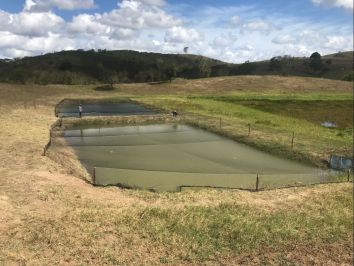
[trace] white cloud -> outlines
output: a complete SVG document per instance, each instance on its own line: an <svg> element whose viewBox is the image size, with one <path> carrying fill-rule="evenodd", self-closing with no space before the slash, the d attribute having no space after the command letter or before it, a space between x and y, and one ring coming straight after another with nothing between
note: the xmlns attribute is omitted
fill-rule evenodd
<svg viewBox="0 0 354 266"><path fill-rule="evenodd" d="M233 16L232 18L231 16L230 22L232 26L239 26L241 24L241 20L240 16Z"/></svg>
<svg viewBox="0 0 354 266"><path fill-rule="evenodd" d="M149 5L156 6L164 6L166 5L166 1L164 0L138 0L141 2Z"/></svg>
<svg viewBox="0 0 354 266"><path fill-rule="evenodd" d="M55 32L59 31L64 24L64 20L60 17L51 12L35 13L23 12L16 14L11 14L4 12L0 12L0 31L6 31L17 34L21 35L36 36L41 36L46 35L50 32Z"/></svg>
<svg viewBox="0 0 354 266"><path fill-rule="evenodd" d="M308 30L303 30L291 35L286 34L277 36L273 38L272 42L283 46L283 52L287 54L291 53L296 55L304 56L318 50L323 52L321 53L331 53L339 51L345 51L352 50L353 40L352 36L337 35L333 35L327 34L310 29L306 29Z"/></svg>
<svg viewBox="0 0 354 266"><path fill-rule="evenodd" d="M242 28L246 30L255 31L260 31L267 32L273 29L274 29L273 25L265 21L258 19L259 20L254 20L246 23L242 25Z"/></svg>
<svg viewBox="0 0 354 266"><path fill-rule="evenodd" d="M137 31L130 29L121 28L113 30L113 31L110 35L111 38L119 40L128 40L136 38L139 35Z"/></svg>
<svg viewBox="0 0 354 266"><path fill-rule="evenodd" d="M22 36L17 35L6 31L0 31L0 38L1 40L0 45L0 49L3 48L21 48L22 44L26 41L26 38Z"/></svg>
<svg viewBox="0 0 354 266"><path fill-rule="evenodd" d="M182 25L182 20L178 19L173 16L168 14L162 9L160 7L148 5L148 4L134 0L124 0L119 4L119 8L111 11L102 15L101 23L117 27L129 28L134 29L140 29L152 27L163 28L168 28L173 26Z"/></svg>
<svg viewBox="0 0 354 266"><path fill-rule="evenodd" d="M59 34L55 34L49 33L48 36L42 37L35 37L21 36L7 32L0 32L0 39L2 40L0 43L0 50L4 56L9 57L19 57L40 54L44 52L48 52L74 49L76 41L67 37L64 37Z"/></svg>
<svg viewBox="0 0 354 266"><path fill-rule="evenodd" d="M166 33L164 38L165 42L178 43L186 43L195 42L199 41L203 39L203 37L197 30L193 29L188 29L181 27L173 27L170 29L168 29Z"/></svg>
<svg viewBox="0 0 354 266"><path fill-rule="evenodd" d="M214 39L213 44L215 46L232 46L237 40L237 39L236 35L235 35L230 32L227 34L224 33L218 36Z"/></svg>
<svg viewBox="0 0 354 266"><path fill-rule="evenodd" d="M349 10L353 10L353 0L312 0L313 3L318 6L320 5L327 6L331 6L344 8Z"/></svg>
<svg viewBox="0 0 354 266"><path fill-rule="evenodd" d="M309 46L319 46L326 42L327 40L326 35L320 32L313 30L309 29L311 30L306 29L308 30L303 30L297 34L297 43L300 43L305 44Z"/></svg>
<svg viewBox="0 0 354 266"><path fill-rule="evenodd" d="M30 56L33 54L29 52L24 50L13 48L8 48L2 51L2 56L6 58L21 58L26 56Z"/></svg>
<svg viewBox="0 0 354 266"><path fill-rule="evenodd" d="M276 44L289 44L294 43L296 42L296 38L292 37L294 36L289 35L285 34L287 35L280 35L274 38L273 38L272 42Z"/></svg>
<svg viewBox="0 0 354 266"><path fill-rule="evenodd" d="M24 8L25 11L36 12L43 12L48 11L55 7L61 9L68 10L83 9L87 9L95 7L94 0L26 0Z"/></svg>
<svg viewBox="0 0 354 266"><path fill-rule="evenodd" d="M352 43L353 41L343 36L329 36L328 39L329 40L325 43L324 43L323 47L338 51L352 50Z"/></svg>
<svg viewBox="0 0 354 266"><path fill-rule="evenodd" d="M70 37L65 37L59 34L54 34L50 33L49 36L45 37L28 38L27 42L26 43L26 49L34 53L39 53L43 51L49 52L53 51L70 50L77 46L75 40L68 38Z"/></svg>
<svg viewBox="0 0 354 266"><path fill-rule="evenodd" d="M2 10L0 10L0 31L2 27L3 29L8 23L9 25L10 20L10 16L11 14L6 12Z"/></svg>
<svg viewBox="0 0 354 266"><path fill-rule="evenodd" d="M301 44L285 44L278 50L273 51L273 53L272 57L275 56L290 55L300 57L310 56L313 52L318 51L319 51L319 47L314 48L307 45Z"/></svg>
<svg viewBox="0 0 354 266"><path fill-rule="evenodd" d="M94 15L85 14L81 14L79 15L74 17L72 21L73 22L68 23L67 27L69 32L74 34L78 33L97 34L105 34L109 32L109 27L106 25L101 24L99 21L102 17L98 14Z"/></svg>

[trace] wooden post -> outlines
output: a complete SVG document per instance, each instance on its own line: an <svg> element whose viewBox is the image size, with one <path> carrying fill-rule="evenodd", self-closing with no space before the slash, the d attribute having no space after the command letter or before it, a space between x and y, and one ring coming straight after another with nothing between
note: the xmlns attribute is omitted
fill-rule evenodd
<svg viewBox="0 0 354 266"><path fill-rule="evenodd" d="M349 167L347 177L347 181L350 182L350 171L351 171Z"/></svg>
<svg viewBox="0 0 354 266"><path fill-rule="evenodd" d="M93 167L93 185L97 184L96 183L96 167Z"/></svg>
<svg viewBox="0 0 354 266"><path fill-rule="evenodd" d="M294 142L294 131L292 134L291 147L293 150Z"/></svg>
<svg viewBox="0 0 354 266"><path fill-rule="evenodd" d="M219 128L223 127L222 126L222 118L220 116L219 121Z"/></svg>
<svg viewBox="0 0 354 266"><path fill-rule="evenodd" d="M258 193L259 189L259 176L257 173L256 182L256 190Z"/></svg>
<svg viewBox="0 0 354 266"><path fill-rule="evenodd" d="M250 136L251 132L251 125L252 124L248 123L248 136Z"/></svg>

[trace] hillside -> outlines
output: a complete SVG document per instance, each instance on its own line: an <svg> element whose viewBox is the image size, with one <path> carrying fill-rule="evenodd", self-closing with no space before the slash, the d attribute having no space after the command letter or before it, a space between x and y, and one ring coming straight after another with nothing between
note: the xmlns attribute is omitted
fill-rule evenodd
<svg viewBox="0 0 354 266"><path fill-rule="evenodd" d="M17 83L56 84L77 84L110 83L153 82L171 80L176 77L191 79L195 78L240 75L272 75L318 77L341 80L353 80L353 52L345 52L324 56L318 59L302 58L296 58L288 56L275 57L268 61L254 62L246 62L242 64L231 64L201 56L193 55L164 54L140 52L123 50L118 51L94 50L87 51L78 50L76 51L65 51L38 56L12 60L6 59L0 60L0 82Z"/></svg>
<svg viewBox="0 0 354 266"><path fill-rule="evenodd" d="M299 58L287 56L277 57L273 57L271 60L251 63L250 64L253 68L252 74L259 75L274 75L293 76L316 77L340 80L353 81L353 52L339 52L339 53L322 56L318 66L314 65L311 65L311 58Z"/></svg>

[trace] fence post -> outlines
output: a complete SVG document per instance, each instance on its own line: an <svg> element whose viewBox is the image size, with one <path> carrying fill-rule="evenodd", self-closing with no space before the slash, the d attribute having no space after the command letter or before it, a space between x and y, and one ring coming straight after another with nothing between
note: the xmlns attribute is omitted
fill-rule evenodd
<svg viewBox="0 0 354 266"><path fill-rule="evenodd" d="M93 185L97 184L96 183L96 167L93 167Z"/></svg>
<svg viewBox="0 0 354 266"><path fill-rule="evenodd" d="M351 171L349 167L347 177L347 181L350 182L350 171Z"/></svg>
<svg viewBox="0 0 354 266"><path fill-rule="evenodd" d="M256 182L256 190L258 193L259 189L259 176L257 173Z"/></svg>
<svg viewBox="0 0 354 266"><path fill-rule="evenodd" d="M294 142L294 131L292 134L291 147L293 150Z"/></svg>
<svg viewBox="0 0 354 266"><path fill-rule="evenodd" d="M251 125L252 124L248 123L248 136L250 136L251 132Z"/></svg>
<svg viewBox="0 0 354 266"><path fill-rule="evenodd" d="M222 126L222 118L220 116L219 121L219 128L223 127Z"/></svg>

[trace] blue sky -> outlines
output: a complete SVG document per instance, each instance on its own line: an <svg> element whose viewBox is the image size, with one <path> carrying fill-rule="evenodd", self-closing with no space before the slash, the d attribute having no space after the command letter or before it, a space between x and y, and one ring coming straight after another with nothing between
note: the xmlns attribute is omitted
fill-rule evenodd
<svg viewBox="0 0 354 266"><path fill-rule="evenodd" d="M182 53L183 47L188 46L190 53L203 55L229 62L241 62L268 59L276 55L308 56L315 51L325 54L349 50L353 50L353 0L252 0L139 0L0 0L0 58L10 58L35 55L55 51L77 49L124 49L168 53Z"/></svg>

